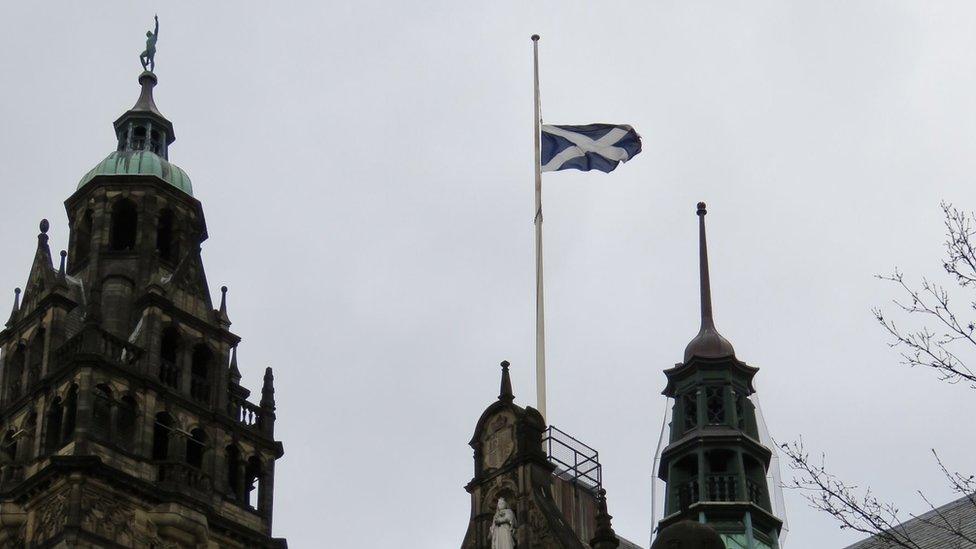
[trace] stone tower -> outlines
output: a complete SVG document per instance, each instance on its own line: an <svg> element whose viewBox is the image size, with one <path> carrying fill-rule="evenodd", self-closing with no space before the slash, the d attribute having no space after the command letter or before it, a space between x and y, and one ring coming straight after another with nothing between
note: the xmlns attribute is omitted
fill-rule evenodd
<svg viewBox="0 0 976 549"><path fill-rule="evenodd" d="M465 488L471 494L471 516L461 549L491 549L491 529L499 500L503 498L515 515L514 539L518 548L548 549L630 549L636 546L618 537L613 530L603 487L576 482L555 465L545 449L544 438L547 427L540 413L532 407L522 407L515 404L507 361L503 363L499 397L481 415L470 443L474 451L474 477ZM595 462L588 466L599 467Z"/></svg>
<svg viewBox="0 0 976 549"><path fill-rule="evenodd" d="M250 392L241 386L236 351L240 338L231 332L224 287L218 307L213 305L199 250L208 233L201 205L193 196L189 177L167 159L175 136L173 126L158 110L152 95L158 78L147 70L139 78L141 93L136 103L114 123L118 148L82 178L76 191L65 202L70 230L69 248L55 265L48 246L48 222L42 220L35 257L22 298L18 289L10 318L0 336L0 547L281 548L287 543L271 536L275 460L283 456L282 444L274 440L275 406L272 370L266 369L259 404L249 402Z"/></svg>
<svg viewBox="0 0 976 549"><path fill-rule="evenodd" d="M660 530L685 519L709 524L720 534L728 549L777 549L782 521L774 515L766 475L773 452L760 442L755 406L748 397L754 393L753 380L758 370L737 359L731 343L718 333L713 320L704 221L705 203L698 203L700 242L701 329L685 350L683 362L665 371L668 383L663 393L674 401L668 446L662 452L658 476L667 483L664 519L659 524Z"/></svg>

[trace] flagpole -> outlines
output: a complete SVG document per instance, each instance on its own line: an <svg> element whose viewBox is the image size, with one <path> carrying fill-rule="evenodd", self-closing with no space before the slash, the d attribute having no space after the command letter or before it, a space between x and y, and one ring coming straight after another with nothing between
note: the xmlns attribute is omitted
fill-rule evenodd
<svg viewBox="0 0 976 549"><path fill-rule="evenodd" d="M545 347L544 298L543 273L542 225L543 221L542 208L541 151L540 135L541 129L538 47L539 35L535 34L531 38L533 42L534 106L535 183L535 215L534 219L535 231L536 275L536 366L537 388L537 408L545 421L546 415L546 392Z"/></svg>

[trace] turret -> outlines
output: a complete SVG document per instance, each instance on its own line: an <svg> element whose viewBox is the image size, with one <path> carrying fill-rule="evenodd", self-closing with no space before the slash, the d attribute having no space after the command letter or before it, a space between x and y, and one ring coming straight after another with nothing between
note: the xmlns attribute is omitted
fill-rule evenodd
<svg viewBox="0 0 976 549"><path fill-rule="evenodd" d="M732 344L719 333L715 325L712 305L708 256L704 218L707 212L703 202L696 207L699 220L699 265L701 320L699 332L686 347L682 362L665 371L667 382L663 394L672 400L673 406L668 445L661 453L658 476L667 483L664 517L658 527L662 529L685 520L714 524L724 538L754 549L777 547L782 521L773 514L766 474L773 452L760 441L755 407L749 397L754 393L753 378L759 370L737 359Z"/></svg>

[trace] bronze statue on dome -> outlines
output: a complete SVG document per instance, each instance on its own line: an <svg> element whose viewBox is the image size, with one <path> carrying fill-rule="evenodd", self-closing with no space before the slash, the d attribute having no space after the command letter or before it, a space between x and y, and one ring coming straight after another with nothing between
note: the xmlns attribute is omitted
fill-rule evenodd
<svg viewBox="0 0 976 549"><path fill-rule="evenodd" d="M155 27L154 31L147 31L146 49L140 54L140 60L144 69L154 73L154 58L156 51L156 43L158 39L159 27L158 15L154 15Z"/></svg>

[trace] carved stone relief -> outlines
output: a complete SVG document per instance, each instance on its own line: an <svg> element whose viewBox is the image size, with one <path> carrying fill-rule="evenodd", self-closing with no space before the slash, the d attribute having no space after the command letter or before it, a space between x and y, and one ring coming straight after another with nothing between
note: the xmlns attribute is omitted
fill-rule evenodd
<svg viewBox="0 0 976 549"><path fill-rule="evenodd" d="M53 496L38 508L34 516L34 523L32 539L33 543L38 543L50 538L57 534L64 526L66 522L67 512L67 498L65 494L60 493Z"/></svg>
<svg viewBox="0 0 976 549"><path fill-rule="evenodd" d="M134 530L135 514L133 510L126 507L119 501L105 495L89 491L84 493L82 501L82 511L83 515L82 528L125 546L132 546L134 539Z"/></svg>
<svg viewBox="0 0 976 549"><path fill-rule="evenodd" d="M499 415L490 422L485 439L483 455L483 465L485 469L495 469L501 467L513 453L515 447L514 434L514 427L507 416L503 415Z"/></svg>

